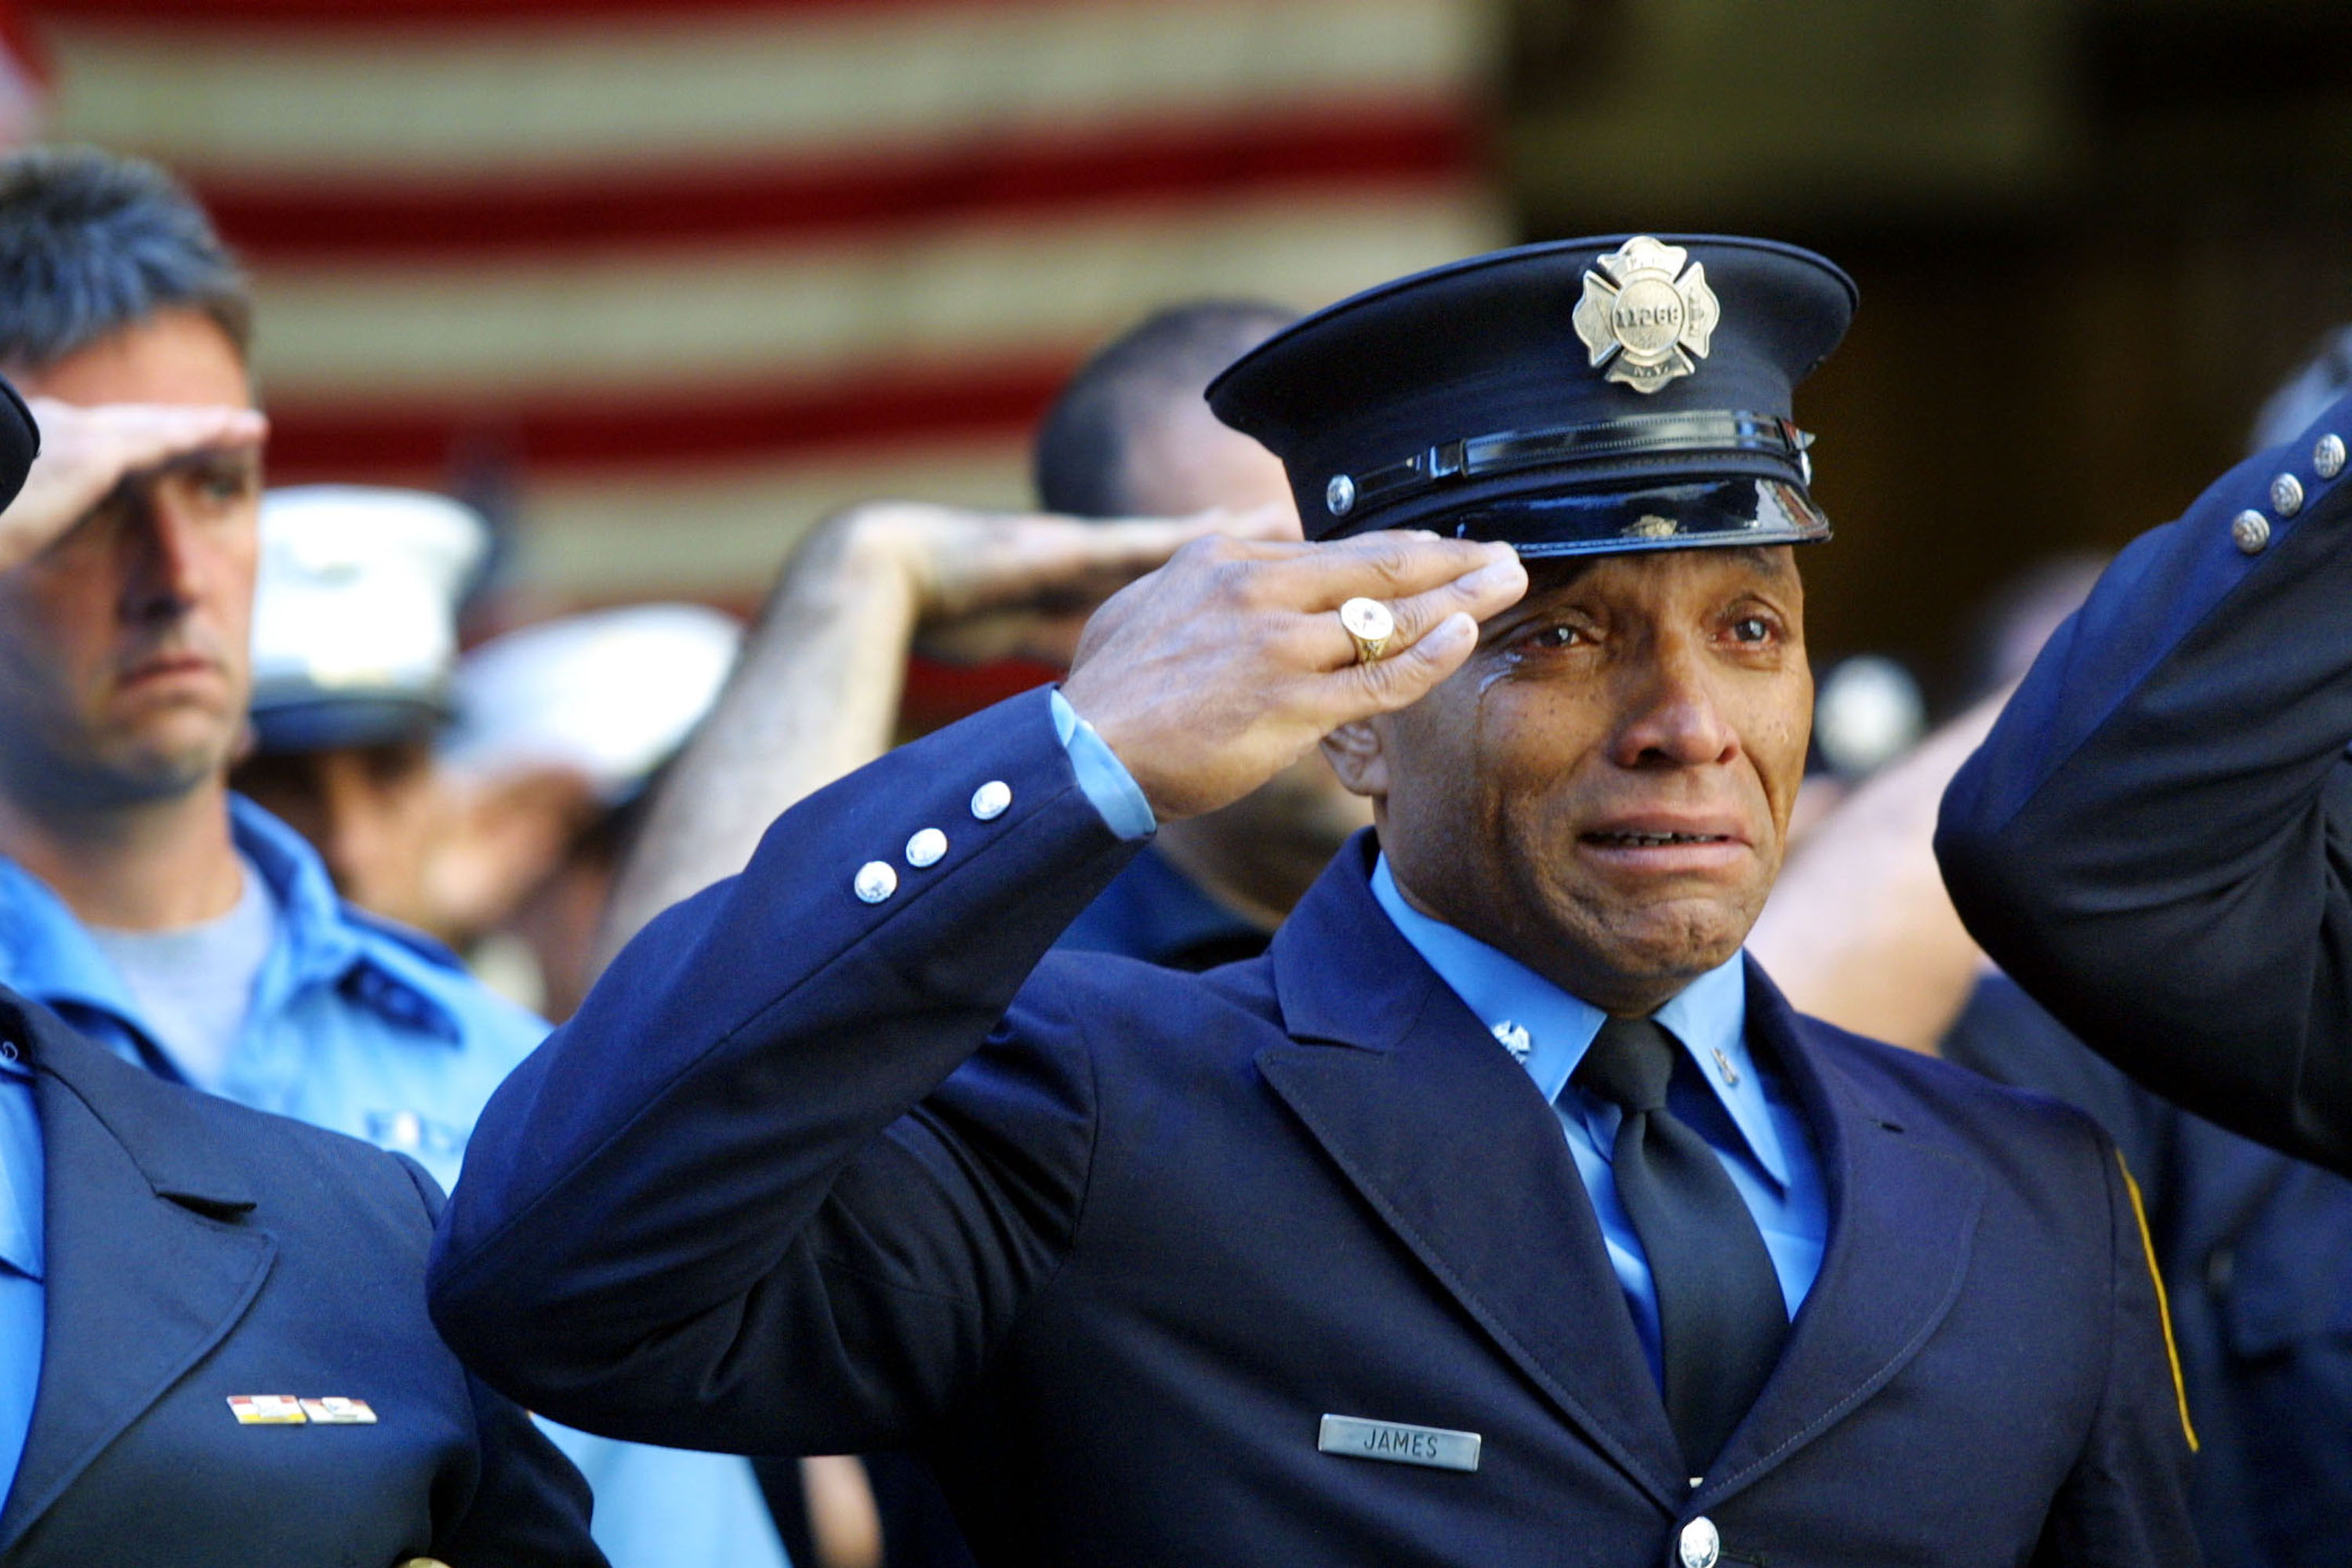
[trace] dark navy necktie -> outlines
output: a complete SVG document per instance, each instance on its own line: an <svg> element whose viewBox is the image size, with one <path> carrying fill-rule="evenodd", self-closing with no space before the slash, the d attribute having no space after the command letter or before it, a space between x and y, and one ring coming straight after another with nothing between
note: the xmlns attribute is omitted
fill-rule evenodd
<svg viewBox="0 0 2352 1568"><path fill-rule="evenodd" d="M1622 1114L1612 1157L1618 1195L1648 1258L1658 1307L1665 1405L1693 1477L1703 1475L1771 1374L1788 1330L1787 1313L1776 1272L1753 1216L1716 1153L1693 1129L1667 1110L1668 1086L1685 1056L1669 1032L1652 1021L1611 1018L1604 1024L1571 1078L1577 1088L1620 1107Z"/></svg>

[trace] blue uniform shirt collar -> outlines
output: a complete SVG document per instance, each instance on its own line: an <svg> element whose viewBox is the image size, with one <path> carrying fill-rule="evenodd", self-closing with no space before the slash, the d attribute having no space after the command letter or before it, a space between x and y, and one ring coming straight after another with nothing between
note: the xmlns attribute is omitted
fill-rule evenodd
<svg viewBox="0 0 2352 1568"><path fill-rule="evenodd" d="M315 851L293 830L240 795L229 796L232 835L236 848L260 873L279 908L281 937L296 979L307 980L337 978L362 954L359 939L343 918L341 904L324 865Z"/></svg>
<svg viewBox="0 0 2352 1568"><path fill-rule="evenodd" d="M121 976L71 911L48 887L12 860L0 857L0 951L11 987L52 1007L64 1005L95 1011L120 1019L134 1019L140 1012Z"/></svg>
<svg viewBox="0 0 2352 1568"><path fill-rule="evenodd" d="M458 1021L416 972L433 966L415 944L430 942L412 932L404 940L367 922L341 900L319 854L299 834L248 800L232 794L230 803L233 837L238 849L258 868L278 900L280 912L280 951L271 956L257 984L256 1015L272 1015L291 994L313 984L333 985L408 1029L454 1047L464 1037Z"/></svg>
<svg viewBox="0 0 2352 1568"><path fill-rule="evenodd" d="M1384 854L1370 876L1373 897L1411 945L1490 1031L1512 1024L1526 1031L1528 1047L1523 1065L1547 1100L1556 1103L1607 1016L1501 952L1409 906L1397 889ZM1791 1177L1790 1165L1748 1048L1745 1028L1746 982L1741 954L1738 954L1696 979L1654 1015L1684 1046L1758 1163L1785 1190Z"/></svg>
<svg viewBox="0 0 2352 1568"><path fill-rule="evenodd" d="M272 1015L287 997L310 985L341 985L359 1001L453 1043L460 1037L457 1025L427 986L417 984L406 972L426 963L391 939L357 924L336 892L322 860L297 833L247 799L228 796L233 845L267 882L279 910L279 938L257 983L255 1016ZM122 978L76 917L52 890L13 861L0 856L0 966L12 987L46 1004L92 1010L134 1028L141 1011Z"/></svg>

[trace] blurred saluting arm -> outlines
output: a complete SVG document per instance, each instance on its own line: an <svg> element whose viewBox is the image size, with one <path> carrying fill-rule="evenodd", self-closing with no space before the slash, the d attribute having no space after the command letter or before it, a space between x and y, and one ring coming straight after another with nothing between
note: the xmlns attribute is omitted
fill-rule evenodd
<svg viewBox="0 0 2352 1568"><path fill-rule="evenodd" d="M200 454L218 452L239 458L257 453L268 429L265 416L252 409L213 405L112 405L86 407L40 396L26 400L41 437L41 447L16 498L0 511L0 571L13 570L41 553L105 500L127 479Z"/></svg>

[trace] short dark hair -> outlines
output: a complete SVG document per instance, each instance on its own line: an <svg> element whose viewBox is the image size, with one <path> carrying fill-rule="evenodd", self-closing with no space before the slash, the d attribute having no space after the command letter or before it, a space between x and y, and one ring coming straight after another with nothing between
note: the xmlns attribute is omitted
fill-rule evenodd
<svg viewBox="0 0 2352 1568"><path fill-rule="evenodd" d="M1128 458L1134 437L1176 399L1198 399L1216 374L1246 352L1299 319L1297 312L1275 304L1249 300L1208 300L1160 309L1101 349L1083 364L1047 411L1033 447L1033 472L1039 500L1047 510L1071 516L1103 518L1127 515L1135 510L1129 489Z"/></svg>
<svg viewBox="0 0 2352 1568"><path fill-rule="evenodd" d="M219 327L242 358L248 350L252 307L247 279L198 203L174 178L155 163L85 147L27 149L0 158L0 365L37 372L166 308L201 311Z"/></svg>

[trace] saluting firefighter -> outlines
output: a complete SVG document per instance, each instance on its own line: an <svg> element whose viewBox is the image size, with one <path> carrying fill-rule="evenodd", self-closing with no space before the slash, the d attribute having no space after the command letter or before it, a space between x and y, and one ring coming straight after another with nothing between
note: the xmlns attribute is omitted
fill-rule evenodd
<svg viewBox="0 0 2352 1568"><path fill-rule="evenodd" d="M650 1440L813 1451L918 1446L934 1463L986 1563L2166 1564L2195 1561L2182 1499L2189 1440L2126 1172L2086 1118L1794 1015L1740 947L1779 868L1811 710L1796 545L1827 537L1790 390L1843 335L1854 289L1822 258L1761 240L1610 237L1502 251L1378 288L1276 334L1211 386L1213 408L1280 456L1314 543L1198 542L1097 614L1065 686L1020 697L898 752L784 814L745 870L656 920L492 1102L436 1256L435 1307L446 1334L495 1382L564 1420ZM1319 742L1378 824L1347 846L1260 959L1192 976L1048 947L1156 827L1232 801Z"/></svg>

